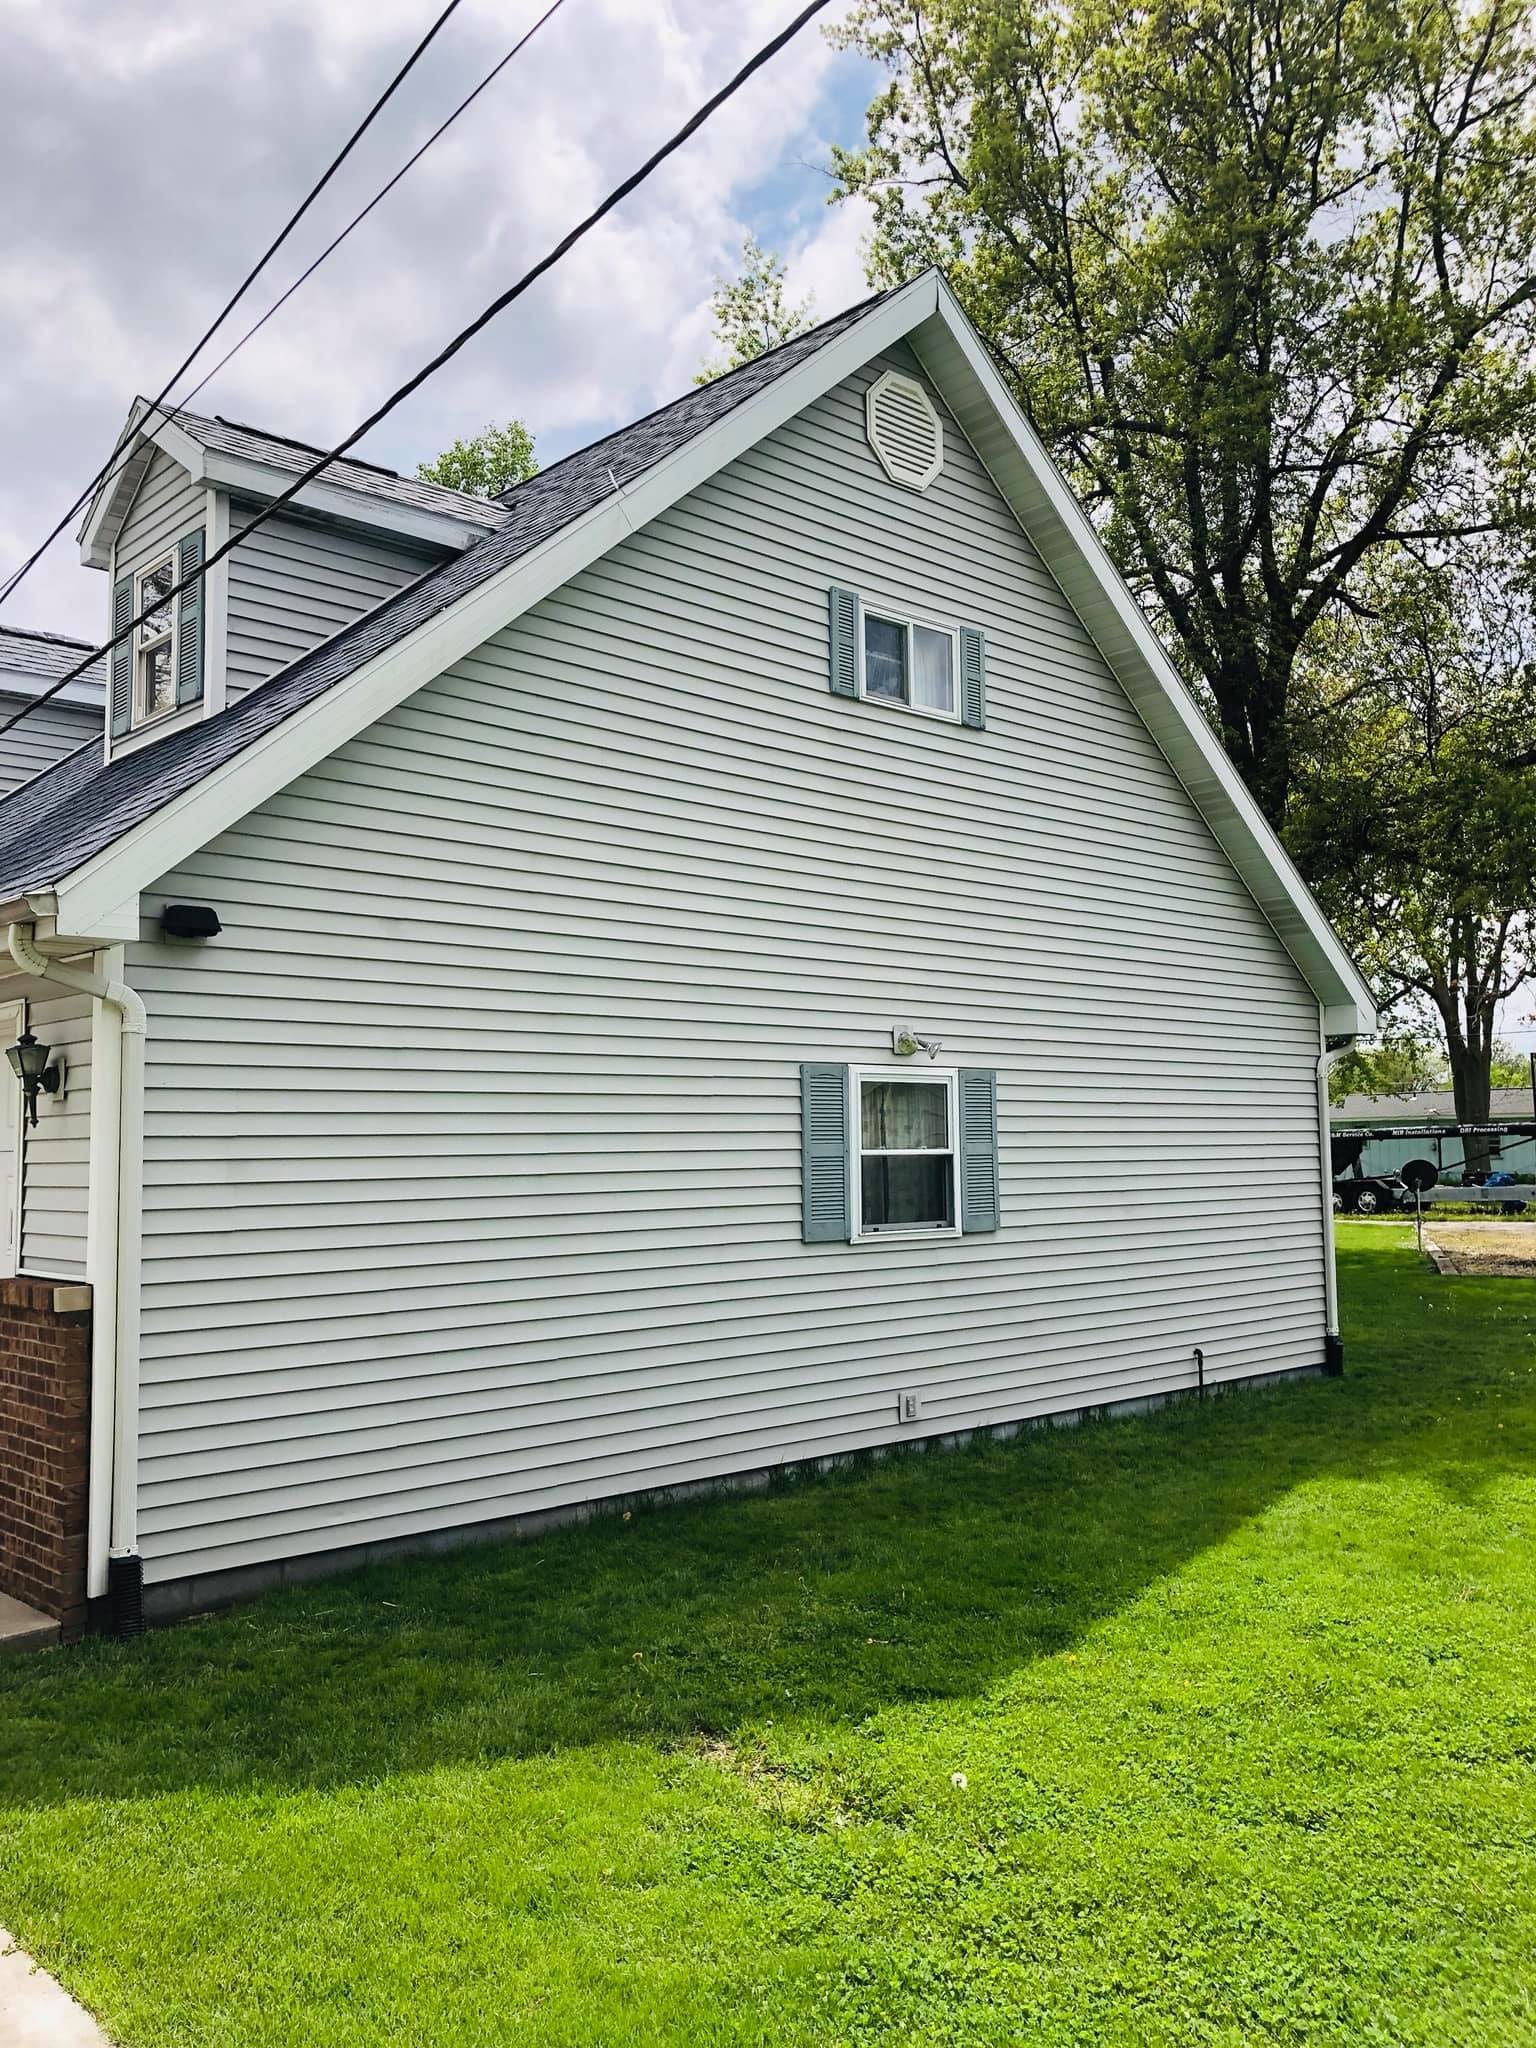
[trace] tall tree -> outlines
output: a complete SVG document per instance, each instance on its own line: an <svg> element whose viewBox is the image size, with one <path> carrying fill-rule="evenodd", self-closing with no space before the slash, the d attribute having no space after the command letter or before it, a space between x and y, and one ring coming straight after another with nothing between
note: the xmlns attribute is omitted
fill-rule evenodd
<svg viewBox="0 0 1536 2048"><path fill-rule="evenodd" d="M868 147L836 156L841 191L873 203L872 282L890 283L939 262L1009 374L1033 423L1093 508L1112 553L1164 619L1169 639L1237 766L1272 822L1282 824L1294 781L1292 699L1299 658L1319 623L1351 604L1362 567L1406 535L1447 538L1503 522L1492 485L1512 496L1536 407L1536 58L1525 0L904 0L860 0L840 35L891 72L868 114Z"/></svg>
<svg viewBox="0 0 1536 2048"><path fill-rule="evenodd" d="M1536 620L1520 563L1496 543L1463 544L1444 562L1405 545L1377 564L1358 609L1310 653L1308 683L1316 694L1296 761L1298 791L1289 830L1299 858L1399 1027L1434 1017L1443 1032L1458 1117L1485 1121L1490 1113L1498 1009L1536 970Z"/></svg>
<svg viewBox="0 0 1536 2048"><path fill-rule="evenodd" d="M431 461L418 465L417 478L486 498L494 497L537 473L534 438L522 422L513 419L500 426L490 424L470 439L458 439Z"/></svg>
<svg viewBox="0 0 1536 2048"><path fill-rule="evenodd" d="M711 302L715 323L715 340L724 357L705 364L695 378L695 384L704 385L808 330L814 318L813 301L809 298L796 305L785 298L785 264L749 235L743 242L740 273L733 279L717 276Z"/></svg>

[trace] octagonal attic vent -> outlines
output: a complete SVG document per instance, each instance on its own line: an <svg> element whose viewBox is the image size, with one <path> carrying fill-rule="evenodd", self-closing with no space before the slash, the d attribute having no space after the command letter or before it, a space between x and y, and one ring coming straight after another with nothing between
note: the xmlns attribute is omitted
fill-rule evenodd
<svg viewBox="0 0 1536 2048"><path fill-rule="evenodd" d="M899 372L888 369L869 387L866 399L866 423L868 439L889 477L915 489L926 489L941 472L943 461L943 432L941 420L921 383Z"/></svg>

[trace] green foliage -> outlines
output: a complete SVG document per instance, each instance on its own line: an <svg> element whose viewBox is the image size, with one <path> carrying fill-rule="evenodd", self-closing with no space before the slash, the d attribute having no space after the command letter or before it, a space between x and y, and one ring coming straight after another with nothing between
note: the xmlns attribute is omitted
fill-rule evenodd
<svg viewBox="0 0 1536 2048"><path fill-rule="evenodd" d="M1531 1071L1529 1056L1502 1042L1495 1042L1490 1070L1491 1085L1495 1088L1512 1088L1529 1089L1531 1085Z"/></svg>
<svg viewBox="0 0 1536 2048"><path fill-rule="evenodd" d="M1012 377L1030 417L1095 512L1111 551L1150 602L1238 768L1273 822L1283 823L1293 784L1293 689L1298 655L1321 625L1348 609L1361 571L1397 535L1453 536L1505 518L1536 417L1536 62L1529 9L1514 0L1262 0L1235 8L1223 0L859 0L840 36L891 74L869 111L867 148L837 154L841 192L865 194L875 211L871 281L889 283L938 262Z"/></svg>
<svg viewBox="0 0 1536 2048"><path fill-rule="evenodd" d="M1330 1073L1330 1099L1336 1104L1354 1093L1375 1098L1401 1098L1450 1088L1451 1076L1444 1049L1426 1037L1410 1032L1386 1035L1377 1045L1354 1048L1335 1063ZM1493 1088L1528 1088L1531 1080L1528 1057L1502 1041L1495 1040L1492 1049L1489 1078Z"/></svg>
<svg viewBox="0 0 1536 2048"><path fill-rule="evenodd" d="M467 440L457 439L432 461L420 464L416 472L419 479L490 499L537 473L534 439L522 421L512 420L500 426L489 424L479 434Z"/></svg>
<svg viewBox="0 0 1536 2048"><path fill-rule="evenodd" d="M1447 1087L1450 1076L1444 1053L1427 1038L1408 1033L1386 1037L1374 1047L1358 1047L1345 1054L1329 1072L1330 1099L1336 1103L1355 1093L1374 1097L1406 1097Z"/></svg>
<svg viewBox="0 0 1536 2048"><path fill-rule="evenodd" d="M673 1507L292 1591L127 1644L0 1661L0 1921L100 2015L123 2048L447 2048L870 2048L900 2042L946 2048L1460 2047L1529 2042L1536 2001L1536 1573L1535 1284L1429 1275L1404 1231L1339 1228L1349 1374L805 1482L759 1496Z"/></svg>
<svg viewBox="0 0 1536 2048"><path fill-rule="evenodd" d="M1536 622L1523 558L1498 544L1463 542L1449 561L1399 546L1381 559L1363 590L1365 602L1321 639L1308 658L1309 711L1297 757L1298 790L1287 838L1391 1014L1409 1023L1433 1017L1444 1033L1458 1112L1463 1118L1487 1118L1498 1008L1536 969Z"/></svg>
<svg viewBox="0 0 1536 2048"><path fill-rule="evenodd" d="M705 364L693 381L704 385L808 330L815 316L811 299L792 305L785 300L785 265L748 235L742 246L742 269L734 279L717 276L711 300L717 344L724 358Z"/></svg>

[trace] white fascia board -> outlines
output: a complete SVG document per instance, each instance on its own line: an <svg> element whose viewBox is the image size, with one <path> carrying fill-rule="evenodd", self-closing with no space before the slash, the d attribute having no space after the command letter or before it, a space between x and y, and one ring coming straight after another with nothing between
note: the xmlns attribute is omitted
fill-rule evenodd
<svg viewBox="0 0 1536 2048"><path fill-rule="evenodd" d="M289 505L357 526L461 551L496 529L488 519L484 524L370 495L363 489L342 486L319 479L299 491ZM274 499L293 484L294 474L276 467L214 451L204 451L203 473L207 481L225 491L266 501Z"/></svg>
<svg viewBox="0 0 1536 2048"><path fill-rule="evenodd" d="M315 699L56 884L59 930L84 933L260 804L284 788L662 512L933 314L937 304L937 276L929 272L885 301L839 336L602 502Z"/></svg>
<svg viewBox="0 0 1536 2048"><path fill-rule="evenodd" d="M86 567L108 568L112 547L142 480L156 446L187 470L194 480L202 480L204 451L184 429L136 402L110 457L109 468L118 462L136 435L140 443L114 476L102 482L80 532L81 560Z"/></svg>
<svg viewBox="0 0 1536 2048"><path fill-rule="evenodd" d="M92 945L115 944L137 939L141 932L140 898L136 894L121 903L96 914L89 929L76 930L59 919L56 895L49 910L33 910L35 940L46 951L60 952L79 947L82 943Z"/></svg>
<svg viewBox="0 0 1536 2048"><path fill-rule="evenodd" d="M1372 994L1186 688L1080 505L1031 428L947 286L939 280L935 316L911 338L926 368L1074 610L1321 1005L1328 1035L1368 1034L1377 1027Z"/></svg>
<svg viewBox="0 0 1536 2048"><path fill-rule="evenodd" d="M57 690L47 677L11 673L0 667L0 698L7 700L5 707L7 714L14 704L31 703L48 692L50 703L101 712L105 690L102 685L80 677ZM83 655L91 651L86 648L79 651Z"/></svg>

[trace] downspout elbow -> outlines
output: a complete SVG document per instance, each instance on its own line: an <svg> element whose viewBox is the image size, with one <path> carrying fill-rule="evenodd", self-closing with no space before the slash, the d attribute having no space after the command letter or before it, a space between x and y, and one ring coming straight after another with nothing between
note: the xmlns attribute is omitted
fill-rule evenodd
<svg viewBox="0 0 1536 2048"><path fill-rule="evenodd" d="M144 1037L147 1026L147 1013L142 997L127 984L46 956L35 943L35 925L13 923L8 928L7 945L11 958L22 971L38 979L47 979L110 1003L121 1013L123 1030Z"/></svg>

